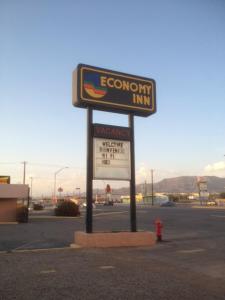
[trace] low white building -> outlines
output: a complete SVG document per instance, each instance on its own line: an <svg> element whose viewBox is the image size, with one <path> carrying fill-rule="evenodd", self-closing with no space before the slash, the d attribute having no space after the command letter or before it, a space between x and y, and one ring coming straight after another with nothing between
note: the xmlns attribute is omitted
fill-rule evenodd
<svg viewBox="0 0 225 300"><path fill-rule="evenodd" d="M23 205L28 206L29 196L29 187L28 185L16 184L0 184L0 222L7 222L16 221L16 210L18 206L22 206Z"/></svg>

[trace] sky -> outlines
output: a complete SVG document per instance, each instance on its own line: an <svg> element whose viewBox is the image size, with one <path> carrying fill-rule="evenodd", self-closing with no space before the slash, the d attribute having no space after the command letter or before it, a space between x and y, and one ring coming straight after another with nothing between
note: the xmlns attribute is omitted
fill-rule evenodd
<svg viewBox="0 0 225 300"><path fill-rule="evenodd" d="M69 166L57 175L57 187L62 186L65 193L81 191L85 191L86 157L86 110L72 106L72 73L78 64L82 63L155 79L157 98L157 112L149 117L135 117L135 152L136 182L141 183L150 180L150 170L154 168L154 177L157 182L164 178L186 175L213 175L225 178L225 58L225 0L174 0L104 1L98 0L92 1L10 0L0 0L0 134L1 138L0 151L0 175L11 175L11 183L21 183L23 179L23 168L22 161L27 161L26 182L30 184L30 177L33 177L33 195L50 195L53 190L54 173L62 167ZM127 115L94 111L94 122L116 125L128 126ZM106 181L96 181L93 186L102 188L106 185ZM127 182L114 182L111 187L127 186Z"/></svg>

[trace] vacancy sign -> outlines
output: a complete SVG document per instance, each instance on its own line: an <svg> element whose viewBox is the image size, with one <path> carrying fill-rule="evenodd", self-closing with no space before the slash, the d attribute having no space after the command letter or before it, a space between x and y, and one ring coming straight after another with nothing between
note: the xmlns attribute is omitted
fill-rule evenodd
<svg viewBox="0 0 225 300"><path fill-rule="evenodd" d="M93 146L94 165L93 174L94 179L100 179L121 180L131 180L131 174L130 151L130 142L121 140L110 139L94 138L93 141L94 145Z"/></svg>

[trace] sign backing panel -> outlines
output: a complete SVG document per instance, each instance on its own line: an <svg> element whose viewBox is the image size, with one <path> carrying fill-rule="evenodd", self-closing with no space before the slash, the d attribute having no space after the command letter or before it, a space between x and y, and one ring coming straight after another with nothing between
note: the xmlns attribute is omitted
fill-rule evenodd
<svg viewBox="0 0 225 300"><path fill-rule="evenodd" d="M93 179L98 179L121 180L131 180L131 173L130 150L130 141L124 141L111 139L93 138L93 160L94 164L93 175Z"/></svg>
<svg viewBox="0 0 225 300"><path fill-rule="evenodd" d="M146 117L156 112L156 84L154 79L123 73L86 65L79 64L77 68L73 73L73 103L75 106L84 108L90 106L95 109L128 114L131 113L137 115Z"/></svg>

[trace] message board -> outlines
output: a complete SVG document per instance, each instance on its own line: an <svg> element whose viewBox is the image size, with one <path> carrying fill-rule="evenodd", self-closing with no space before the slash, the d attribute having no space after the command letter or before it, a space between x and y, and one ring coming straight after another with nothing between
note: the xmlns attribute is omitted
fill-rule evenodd
<svg viewBox="0 0 225 300"><path fill-rule="evenodd" d="M130 151L130 141L125 141L110 139L94 138L93 141L94 142L93 149L93 163L94 161L93 170L93 178L96 179L124 180L131 180L131 174Z"/></svg>
<svg viewBox="0 0 225 300"><path fill-rule="evenodd" d="M150 78L142 77L95 67L81 64L79 64L77 68L73 73L73 104L78 107L86 107L90 106L96 109L109 111L129 114L130 113L137 115L146 117L156 112L156 85L154 80Z"/></svg>

